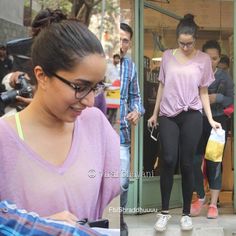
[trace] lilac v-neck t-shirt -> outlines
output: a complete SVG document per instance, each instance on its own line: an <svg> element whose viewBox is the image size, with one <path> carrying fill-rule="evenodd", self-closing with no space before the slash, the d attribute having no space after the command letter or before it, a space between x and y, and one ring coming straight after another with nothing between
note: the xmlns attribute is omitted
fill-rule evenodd
<svg viewBox="0 0 236 236"><path fill-rule="evenodd" d="M162 97L160 105L160 116L174 117L183 111L194 110L202 110L202 105L199 94L199 87L207 87L215 80L213 72L210 58L207 54L202 52L198 50L195 56L186 63L180 63L173 54L173 50L168 50L164 52L160 69L159 77L159 81L164 84L164 88Z"/></svg>
<svg viewBox="0 0 236 236"><path fill-rule="evenodd" d="M0 200L6 200L14 202L20 208L35 212L42 216L48 216L66 210L70 211L80 219L84 218L95 219L101 218L104 209L111 200L120 193L120 180L118 175L120 168L119 145L119 137L109 123L104 115L96 108L86 108L76 120L73 135L71 147L65 162L60 166L56 166L45 161L28 146L9 125L4 119L0 119ZM48 150L50 153L54 150Z"/></svg>

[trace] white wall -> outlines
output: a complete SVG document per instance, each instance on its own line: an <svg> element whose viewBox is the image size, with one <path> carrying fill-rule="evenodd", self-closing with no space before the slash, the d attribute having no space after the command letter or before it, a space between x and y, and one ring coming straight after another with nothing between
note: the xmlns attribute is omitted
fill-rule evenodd
<svg viewBox="0 0 236 236"><path fill-rule="evenodd" d="M0 18L19 25L23 25L24 4L24 0L0 0Z"/></svg>

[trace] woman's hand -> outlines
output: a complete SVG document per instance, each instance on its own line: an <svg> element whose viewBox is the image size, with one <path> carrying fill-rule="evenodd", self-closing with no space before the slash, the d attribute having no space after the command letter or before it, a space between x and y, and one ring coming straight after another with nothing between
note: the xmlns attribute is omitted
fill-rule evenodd
<svg viewBox="0 0 236 236"><path fill-rule="evenodd" d="M53 220L63 221L68 223L74 226L75 226L77 221L78 221L78 218L74 215L68 211L64 211L57 213L47 217L45 217Z"/></svg>
<svg viewBox="0 0 236 236"><path fill-rule="evenodd" d="M210 122L209 120L209 122L211 126L214 130L221 129L222 129L222 128L221 124L217 122L212 119Z"/></svg>
<svg viewBox="0 0 236 236"><path fill-rule="evenodd" d="M157 116L156 115L153 115L149 118L148 123L148 127L154 127L158 125L157 120Z"/></svg>

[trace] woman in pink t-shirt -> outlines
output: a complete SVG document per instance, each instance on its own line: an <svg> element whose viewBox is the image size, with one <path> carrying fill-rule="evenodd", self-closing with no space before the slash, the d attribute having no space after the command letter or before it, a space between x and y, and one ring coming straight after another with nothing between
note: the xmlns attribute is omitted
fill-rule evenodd
<svg viewBox="0 0 236 236"><path fill-rule="evenodd" d="M104 89L103 83L106 67L105 55L98 39L87 27L75 20L65 20L53 23L41 30L39 34L34 40L32 48L32 62L37 83L37 90L31 103L22 111L13 116L0 118L0 200L7 200L15 203L20 208L30 211L37 212L40 216L52 219L66 221L73 224L78 220L85 218L92 220L101 218L104 209L113 198L119 194L120 188L120 182L118 174L120 168L119 161L119 137L103 114L98 109L93 107L95 96Z"/></svg>
<svg viewBox="0 0 236 236"><path fill-rule="evenodd" d="M193 190L193 160L196 148L202 132L202 109L203 107L211 126L216 129L221 125L213 120L210 107L207 87L214 81L214 77L211 65L211 61L208 55L194 48L196 38L197 28L192 15L188 14L179 23L176 30L177 36L178 48L173 50L168 50L164 53L160 70L159 79L160 82L154 110L152 117L148 121L148 125L153 126L157 125L157 117L160 127L160 135L162 148L161 167L160 178L162 201L162 211L154 227L158 231L164 231L170 218L169 209L169 203L171 191L173 184L173 176L179 157L180 163L180 169L182 177L183 207L183 214L180 223L182 230L190 230L193 228L192 221L190 214L190 208Z"/></svg>

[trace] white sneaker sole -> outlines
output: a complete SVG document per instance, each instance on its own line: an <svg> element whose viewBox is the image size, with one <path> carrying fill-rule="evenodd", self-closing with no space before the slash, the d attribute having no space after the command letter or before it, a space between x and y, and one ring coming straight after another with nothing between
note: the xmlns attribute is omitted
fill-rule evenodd
<svg viewBox="0 0 236 236"><path fill-rule="evenodd" d="M162 228L155 226L154 225L154 229L159 232L162 232L166 230L166 227Z"/></svg>
<svg viewBox="0 0 236 236"><path fill-rule="evenodd" d="M181 225L181 230L186 231L194 229L193 228L193 226L188 226L182 227Z"/></svg>

